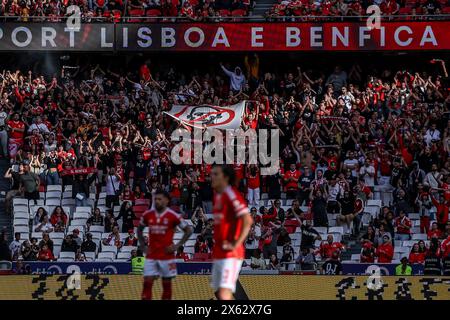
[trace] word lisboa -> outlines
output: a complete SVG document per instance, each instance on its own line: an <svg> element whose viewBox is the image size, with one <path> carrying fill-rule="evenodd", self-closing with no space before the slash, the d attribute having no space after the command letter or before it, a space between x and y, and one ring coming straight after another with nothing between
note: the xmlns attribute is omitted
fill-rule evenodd
<svg viewBox="0 0 450 320"><path fill-rule="evenodd" d="M249 164L260 165L260 171L261 175L272 175L277 173L279 169L279 129L261 129L257 130L251 129L245 131L241 129L236 129L221 130L213 128L203 129L194 127L192 131L185 129L178 129L173 132L171 136L171 141L176 143L171 152L171 161L175 164Z"/></svg>

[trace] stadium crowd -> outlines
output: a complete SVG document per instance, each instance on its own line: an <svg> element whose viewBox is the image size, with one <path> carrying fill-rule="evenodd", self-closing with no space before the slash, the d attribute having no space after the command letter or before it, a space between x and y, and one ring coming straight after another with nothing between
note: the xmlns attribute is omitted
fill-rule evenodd
<svg viewBox="0 0 450 320"><path fill-rule="evenodd" d="M413 19L417 15L445 15L450 13L450 4L448 0L403 0L399 1L393 0L384 0L366 1L356 0L352 1L338 0L334 1L330 0L317 1L297 0L279 0L266 15L271 18L295 16L304 17L311 17L318 16L326 18L336 16L362 16L366 15L366 9L371 5L378 5L381 11L382 16L410 16L405 19ZM426 19L424 16L419 19Z"/></svg>
<svg viewBox="0 0 450 320"><path fill-rule="evenodd" d="M346 69L338 65L332 70L311 70L294 66L285 71L274 71L256 55L246 55L239 65L217 63L212 73L199 70L190 72L178 71L175 66L154 65L150 60L143 61L138 69L114 70L104 64L64 65L53 78L26 70L4 70L0 75L0 139L2 156L10 159L12 165L4 177L11 179L11 188L6 197L6 210L14 219L15 238L9 246L11 259L46 261L64 257L68 251L76 261L114 257L127 259L138 254L134 227L145 209L149 207L152 190L162 187L170 192L173 207L193 223L195 236L191 252L178 251L177 257L186 260L208 258L213 243L212 194L209 179L210 165L174 165L170 160L170 132L185 126L162 113L174 104L209 104L227 106L248 99L242 129L280 129L280 171L274 176L261 176L257 165L234 165L238 188L245 194L255 222L246 244L249 267L255 269L278 269L285 265L297 263L304 269L314 268L318 261L338 261L347 247L341 243L344 238L361 242L362 249L358 259L362 262L392 262L406 255L411 263L424 263L427 258L446 259L450 253L450 158L448 74L444 60L434 59L414 70L366 69L357 63Z"/></svg>
<svg viewBox="0 0 450 320"><path fill-rule="evenodd" d="M0 4L0 15L11 19L16 16L20 21L42 21L45 19L56 22L73 13L67 10L70 6L77 5L80 9L81 17L86 21L96 20L103 21L120 21L123 16L128 18L123 21L132 22L142 22L147 20L138 17L176 17L185 18L189 20L201 20L205 18L213 18L219 16L246 16L254 3L250 0L208 0L204 1L196 0L186 0L182 1L176 0L124 0L81 0L77 1L33 0L2 0Z"/></svg>

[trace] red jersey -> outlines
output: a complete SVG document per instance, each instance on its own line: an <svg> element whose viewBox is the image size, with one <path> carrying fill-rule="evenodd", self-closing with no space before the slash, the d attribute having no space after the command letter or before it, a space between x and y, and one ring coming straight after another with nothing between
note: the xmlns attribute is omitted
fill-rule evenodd
<svg viewBox="0 0 450 320"><path fill-rule="evenodd" d="M449 236L442 242L441 246L442 258L445 258L450 255L450 236Z"/></svg>
<svg viewBox="0 0 450 320"><path fill-rule="evenodd" d="M298 181L300 177L300 171L296 169L296 170L293 171L289 170L285 172L283 178L285 181L285 186L286 190L298 190ZM294 178L294 180L288 181L287 180L291 178Z"/></svg>
<svg viewBox="0 0 450 320"><path fill-rule="evenodd" d="M320 250L320 255L324 258L329 258L332 256L333 252L337 251L339 252L343 249L343 245L339 242L334 242L330 244L327 242L322 242L320 245L319 252Z"/></svg>
<svg viewBox="0 0 450 320"><path fill-rule="evenodd" d="M397 229L396 233L401 234L410 234L410 229L412 225L411 221L408 217L404 216L403 218L399 217L396 218L394 224Z"/></svg>
<svg viewBox="0 0 450 320"><path fill-rule="evenodd" d="M175 255L174 253L170 254L165 251L167 247L173 244L173 237L177 226L184 228L186 224L182 217L168 207L164 212L160 214L153 209L147 210L143 215L140 223L142 226L149 227L149 240L148 249L146 257L147 259L166 260L174 259Z"/></svg>
<svg viewBox="0 0 450 320"><path fill-rule="evenodd" d="M212 255L213 259L218 259L233 258L244 259L245 255L245 250L243 245L231 251L223 250L224 241L233 242L239 237L239 233L242 227L241 216L250 213L242 196L234 187L229 186L221 193L215 193L214 196L213 206L214 222L214 245Z"/></svg>
<svg viewBox="0 0 450 320"><path fill-rule="evenodd" d="M257 168L256 174L253 176L249 171L247 174L247 185L249 189L258 189L260 186L260 178L259 171Z"/></svg>
<svg viewBox="0 0 450 320"><path fill-rule="evenodd" d="M7 125L12 128L17 129L23 129L25 128L25 124L22 121L18 120L20 121L9 120L8 122L7 120ZM24 132L21 132L15 131L9 133L10 138L15 139L23 139L24 135Z"/></svg>
<svg viewBox="0 0 450 320"><path fill-rule="evenodd" d="M409 261L411 264L418 263L424 263L425 259L425 253L423 252L411 252L409 256Z"/></svg>
<svg viewBox="0 0 450 320"><path fill-rule="evenodd" d="M378 263L391 263L394 253L393 246L389 243L384 243L379 245L376 251L376 255L378 256Z"/></svg>

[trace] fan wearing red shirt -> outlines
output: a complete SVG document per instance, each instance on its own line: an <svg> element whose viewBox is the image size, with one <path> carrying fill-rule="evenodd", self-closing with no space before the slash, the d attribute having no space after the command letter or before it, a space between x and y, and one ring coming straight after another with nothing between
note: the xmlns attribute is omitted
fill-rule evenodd
<svg viewBox="0 0 450 320"><path fill-rule="evenodd" d="M424 263L425 261L425 252L420 252L418 243L417 243L413 245L413 246L409 256L409 261L411 264Z"/></svg>
<svg viewBox="0 0 450 320"><path fill-rule="evenodd" d="M146 253L146 260L144 266L144 283L142 295L142 300L151 300L153 284L156 279L161 275L163 289L162 300L170 300L172 296L172 279L177 275L176 265L174 260L176 251L189 239L193 231L192 227L185 222L182 217L168 207L170 200L169 194L163 190L158 190L153 194L152 208L144 212L139 225L137 234L141 251ZM178 243L174 244L173 239L176 227L181 228L184 233L181 239ZM148 250L143 233L145 227L149 227L148 244Z"/></svg>
<svg viewBox="0 0 450 320"><path fill-rule="evenodd" d="M374 263L375 261L375 249L372 243L368 240L363 243L360 258L360 262L363 263Z"/></svg>
<svg viewBox="0 0 450 320"><path fill-rule="evenodd" d="M285 188L285 190L287 194L287 198L291 199L296 197L298 192L298 181L300 177L300 172L297 168L296 170L296 166L294 163L290 164L290 170L286 171L283 176L283 180Z"/></svg>
<svg viewBox="0 0 450 320"><path fill-rule="evenodd" d="M394 253L394 249L391 242L390 238L388 235L384 235L383 238L383 243L379 245L376 251L376 255L378 258L378 263L391 263Z"/></svg>
<svg viewBox="0 0 450 320"><path fill-rule="evenodd" d="M332 235L328 235L327 237L327 241L325 241L321 243L319 248L319 252L322 258L325 259L331 258L332 254L337 251L340 254L344 247L340 242L334 242L334 239Z"/></svg>
<svg viewBox="0 0 450 320"><path fill-rule="evenodd" d="M442 242L441 247L442 259L449 257L450 253L450 235Z"/></svg>
<svg viewBox="0 0 450 320"><path fill-rule="evenodd" d="M249 165L247 172L247 195L248 205L251 206L259 206L260 194L260 181L259 168L255 165Z"/></svg>
<svg viewBox="0 0 450 320"><path fill-rule="evenodd" d="M427 234L428 240L430 240L434 237L440 239L442 235L442 231L438 228L438 224L435 222L433 222L430 229Z"/></svg>
<svg viewBox="0 0 450 320"><path fill-rule="evenodd" d="M245 254L244 243L249 233L253 220L244 199L234 186L235 177L233 167L224 165L214 165L211 172L211 185L214 191L213 205L214 223L214 245L212 255L214 261L212 269L212 288L214 289L216 298L220 300L231 300L236 289L236 284Z"/></svg>
<svg viewBox="0 0 450 320"><path fill-rule="evenodd" d="M47 245L43 245L41 249L38 254L38 260L41 261L51 261L55 259L53 254L52 252Z"/></svg>
<svg viewBox="0 0 450 320"><path fill-rule="evenodd" d="M401 210L399 214L399 217L395 218L394 225L396 229L395 238L395 240L409 240L410 238L411 229L412 225L411 220L408 218L403 210Z"/></svg>
<svg viewBox="0 0 450 320"><path fill-rule="evenodd" d="M443 196L439 196L439 201L434 197L432 193L430 194L432 202L433 203L437 210L436 215L436 219L440 230L443 231L445 230L445 227L448 220L450 205L449 207L449 202L445 201L444 197Z"/></svg>
<svg viewBox="0 0 450 320"><path fill-rule="evenodd" d="M18 149L22 146L23 146L24 140L25 124L24 122L20 120L20 117L18 113L15 113L12 118L12 120L8 120L6 123L8 127L9 135L9 149L10 157L14 158L17 153Z"/></svg>

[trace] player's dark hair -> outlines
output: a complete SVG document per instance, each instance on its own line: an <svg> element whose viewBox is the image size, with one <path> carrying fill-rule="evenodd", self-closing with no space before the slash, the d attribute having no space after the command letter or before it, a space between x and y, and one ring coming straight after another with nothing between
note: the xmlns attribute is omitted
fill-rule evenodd
<svg viewBox="0 0 450 320"><path fill-rule="evenodd" d="M162 195L168 199L170 202L171 197L170 199L170 194L165 190L161 189L157 189L159 190L156 190L155 195Z"/></svg>
<svg viewBox="0 0 450 320"><path fill-rule="evenodd" d="M236 180L235 172L233 167L229 165L221 164L214 164L213 167L220 167L225 177L227 177L229 185L234 185Z"/></svg>

